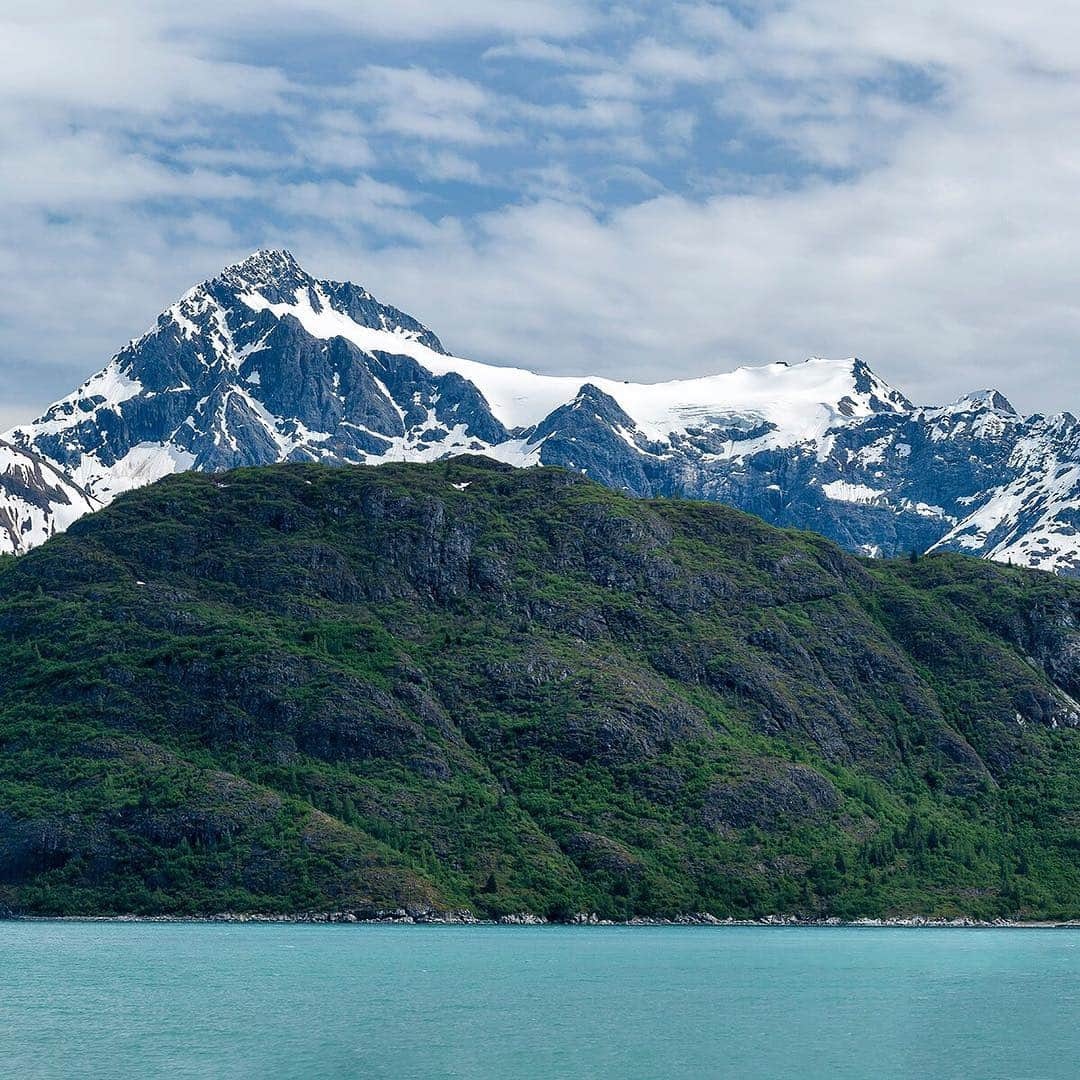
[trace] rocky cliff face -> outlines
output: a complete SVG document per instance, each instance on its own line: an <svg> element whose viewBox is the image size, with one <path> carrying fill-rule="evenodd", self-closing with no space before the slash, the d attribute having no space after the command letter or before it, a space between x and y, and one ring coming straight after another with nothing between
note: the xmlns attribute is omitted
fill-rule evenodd
<svg viewBox="0 0 1080 1080"><path fill-rule="evenodd" d="M335 464L424 461L477 451L514 465L559 464L636 495L681 494L730 503L773 523L816 530L858 553L882 555L937 546L1072 574L1080 571L1080 432L1072 415L1023 417L996 391L981 391L941 408L916 407L858 359L779 364L679 382L642 385L599 378L547 376L455 358L420 322L351 284L316 280L284 252L262 251L191 290L73 394L4 437L87 497L67 504L83 512L129 489L187 469L208 471L287 460L311 460ZM0 473L0 545L19 552L69 523L76 514L43 504L41 523L16 534L25 518L17 482Z"/></svg>

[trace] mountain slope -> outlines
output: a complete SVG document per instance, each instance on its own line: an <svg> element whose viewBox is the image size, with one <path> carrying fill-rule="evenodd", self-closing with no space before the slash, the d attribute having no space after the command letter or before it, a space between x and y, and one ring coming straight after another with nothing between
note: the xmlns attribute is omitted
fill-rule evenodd
<svg viewBox="0 0 1080 1080"><path fill-rule="evenodd" d="M979 508L958 524L938 543L940 547L1080 577L1080 426L1070 414L1064 414L1048 420L1038 419L1027 425L1012 449L1006 481L985 492Z"/></svg>
<svg viewBox="0 0 1080 1080"><path fill-rule="evenodd" d="M980 391L943 408L918 408L857 359L769 365L700 378L647 385L589 376L556 377L451 356L430 329L356 285L314 279L286 252L262 250L188 292L72 395L53 405L42 418L7 433L7 442L48 462L97 504L171 473L303 460L340 464L433 460L477 451L514 465L558 464L639 496L681 494L734 504L778 525L814 529L858 553L888 555L935 546L1080 574L1080 538L1072 522L1080 502L1080 437L1074 417L1023 417L995 390ZM0 535L7 550L20 550L70 522L72 514L60 512L19 539L4 522L21 496L0 473Z"/></svg>
<svg viewBox="0 0 1080 1080"><path fill-rule="evenodd" d="M0 554L20 554L42 543L55 533L63 530L80 517L98 508L100 504L70 480L64 472L37 454L0 441Z"/></svg>
<svg viewBox="0 0 1080 1080"><path fill-rule="evenodd" d="M341 469L301 463L213 475L187 473L126 495L0 572L0 906L39 912L468 908L484 913L723 913L1080 915L1080 871L1076 851L1080 585L948 554L903 562L859 561L816 535L779 531L725 506L671 500L637 501L561 469L518 470L472 457L442 463Z"/></svg>

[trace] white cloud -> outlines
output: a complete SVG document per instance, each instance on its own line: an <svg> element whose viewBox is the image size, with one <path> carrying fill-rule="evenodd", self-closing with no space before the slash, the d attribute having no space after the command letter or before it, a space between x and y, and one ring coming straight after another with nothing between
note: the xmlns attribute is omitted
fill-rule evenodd
<svg viewBox="0 0 1080 1080"><path fill-rule="evenodd" d="M556 39L581 33L597 21L599 5L588 0L456 0L455 4L439 0L270 0L189 0L180 6L169 0L115 0L90 6L82 0L37 0L37 4L5 17L10 24L54 28L64 24L100 25L105 33L154 25L179 35L240 34L257 37L271 27L274 33L308 32L313 27L326 27L336 32L351 31L376 40L430 41L449 38L490 38L494 36L533 35Z"/></svg>
<svg viewBox="0 0 1080 1080"><path fill-rule="evenodd" d="M331 109L305 119L292 134L293 144L306 160L317 165L330 166L346 170L365 169L374 164L375 156L365 135L365 128L356 114L340 109Z"/></svg>
<svg viewBox="0 0 1080 1080"><path fill-rule="evenodd" d="M7 211L30 206L68 213L87 203L127 203L137 200L165 197L212 200L252 196L256 188L250 179L238 174L196 167L182 172L123 146L118 138L89 131L73 133L52 133L44 139L39 131L21 132L8 129L4 133L4 153L0 154L0 188Z"/></svg>
<svg viewBox="0 0 1080 1080"><path fill-rule="evenodd" d="M335 181L284 183L267 190L268 201L282 214L321 221L330 220L349 223L352 228L362 227L366 235L389 237L414 243L428 242L438 234L437 227L415 209L416 196L398 186L381 182L362 174L349 183Z"/></svg>
<svg viewBox="0 0 1080 1080"><path fill-rule="evenodd" d="M208 54L208 50L169 34L167 21L131 12L127 15L101 5L47 4L26 15L10 10L0 18L0 98L14 107L34 106L46 118L50 109L72 110L77 117L97 108L136 114L158 113L184 105L207 105L244 113L284 108L290 81L275 69L228 61Z"/></svg>
<svg viewBox="0 0 1080 1080"><path fill-rule="evenodd" d="M0 16L0 273L0 401L13 402L37 373L43 398L68 390L187 286L262 243L288 245L318 273L355 279L427 321L458 351L543 368L654 378L812 354L860 354L917 398L935 399L996 382L1024 408L1080 407L1080 380L1073 373L1080 309L1077 299L1080 156L1070 135L1080 121L1080 41L1072 3L918 0L893 8L830 0L759 4L746 23L718 4L672 4L665 11L564 2L345 2L190 3L47 4L34 14ZM357 77L323 72L312 25L357 49ZM447 204L426 182L464 181L478 192L475 203ZM309 62L294 69L266 35L269 25ZM606 202L614 188L637 202Z"/></svg>
<svg viewBox="0 0 1080 1080"><path fill-rule="evenodd" d="M560 44L534 37L524 37L491 46L484 51L481 58L489 62L499 61L526 60L550 63L563 67L606 68L612 63L611 58L577 46Z"/></svg>
<svg viewBox="0 0 1080 1080"><path fill-rule="evenodd" d="M411 161L418 174L425 178L443 182L448 181L466 182L475 185L487 185L493 181L476 162L462 155L449 150L429 150L425 148L419 148L412 154Z"/></svg>
<svg viewBox="0 0 1080 1080"><path fill-rule="evenodd" d="M577 35L596 21L598 4L569 0L456 0L452 4L442 0L321 0L241 0L226 6L199 2L194 5L201 16L213 21L244 25L252 18L271 19L284 27L308 26L314 21L329 21L372 38L426 41L442 38L471 38L498 35L540 35L557 38ZM185 17L190 5L184 5Z"/></svg>
<svg viewBox="0 0 1080 1080"><path fill-rule="evenodd" d="M369 65L359 72L353 85L346 93L349 98L372 107L371 125L379 130L424 141L476 145L505 142L508 136L496 125L503 108L499 99L474 82L457 76L434 73L420 67L397 68L380 65Z"/></svg>

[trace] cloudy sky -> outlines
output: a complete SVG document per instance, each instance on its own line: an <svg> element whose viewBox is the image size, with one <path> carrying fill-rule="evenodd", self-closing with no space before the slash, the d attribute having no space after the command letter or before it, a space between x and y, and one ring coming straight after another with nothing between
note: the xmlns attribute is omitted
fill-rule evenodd
<svg viewBox="0 0 1080 1080"><path fill-rule="evenodd" d="M547 371L661 379L808 355L859 356L918 401L937 401L996 384L1024 411L1080 410L1080 184L1080 15L1073 0L909 0L901 6L838 0L597 4L583 0L40 0L4 6L0 19L0 425L28 418L81 381L189 286L260 246L287 246L315 276L354 280L427 322L455 353Z"/></svg>

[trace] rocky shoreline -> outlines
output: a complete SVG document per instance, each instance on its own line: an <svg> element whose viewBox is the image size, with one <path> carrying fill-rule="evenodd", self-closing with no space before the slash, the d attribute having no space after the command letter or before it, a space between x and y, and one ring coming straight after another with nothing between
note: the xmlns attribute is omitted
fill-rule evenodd
<svg viewBox="0 0 1080 1080"><path fill-rule="evenodd" d="M633 917L627 920L604 919L593 913L578 913L566 920L553 920L528 912L510 914L492 919L479 917L467 910L441 911L399 908L394 910L367 912L237 913L218 913L202 915L151 915L53 916L0 914L0 919L15 921L60 921L126 923L323 924L392 925L519 926L658 927L766 927L987 929L992 928L1045 928L1080 929L1080 920L1019 920L1000 918L985 920L966 917L944 918L922 916L868 917L846 920L835 917L806 917L790 915L771 915L753 919L718 917L709 913L684 914L669 918L653 917Z"/></svg>

